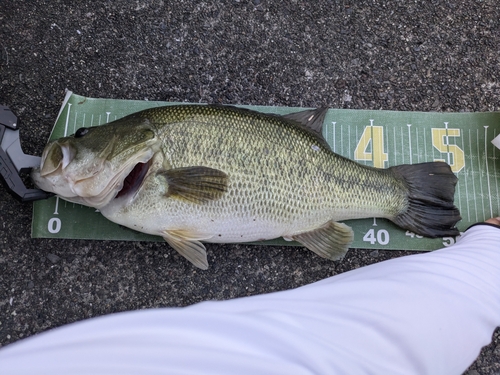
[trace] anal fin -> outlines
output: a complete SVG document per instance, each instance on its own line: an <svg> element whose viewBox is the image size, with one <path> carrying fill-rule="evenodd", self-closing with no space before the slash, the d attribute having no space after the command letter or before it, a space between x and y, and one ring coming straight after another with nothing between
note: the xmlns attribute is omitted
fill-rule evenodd
<svg viewBox="0 0 500 375"><path fill-rule="evenodd" d="M196 235L185 230L172 230L163 232L163 237L168 244L188 260L195 266L204 270L208 269L208 263L206 250L204 245L199 241L201 240L210 238L211 236Z"/></svg>
<svg viewBox="0 0 500 375"><path fill-rule="evenodd" d="M348 250L354 236L352 229L347 225L333 221L330 221L322 226L311 231L293 235L288 237L289 238L298 242L321 257L333 260L338 260L344 257Z"/></svg>

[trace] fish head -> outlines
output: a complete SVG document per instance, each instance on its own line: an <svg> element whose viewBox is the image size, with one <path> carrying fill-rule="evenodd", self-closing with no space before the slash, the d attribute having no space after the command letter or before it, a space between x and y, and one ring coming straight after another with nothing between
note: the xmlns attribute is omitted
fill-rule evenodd
<svg viewBox="0 0 500 375"><path fill-rule="evenodd" d="M119 121L96 127L78 129L73 135L50 142L45 148L41 158L41 164L39 168L33 169L31 176L37 187L43 190L52 192L66 200L77 203L97 208L103 207L126 189L129 194L131 189L138 189L148 170L153 156L159 147L155 132L147 120L136 121L132 124L128 120L124 123Z"/></svg>

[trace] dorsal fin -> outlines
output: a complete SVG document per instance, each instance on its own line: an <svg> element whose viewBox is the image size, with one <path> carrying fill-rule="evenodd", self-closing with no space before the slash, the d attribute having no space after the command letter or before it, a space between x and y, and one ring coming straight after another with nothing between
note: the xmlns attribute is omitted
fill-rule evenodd
<svg viewBox="0 0 500 375"><path fill-rule="evenodd" d="M311 130L317 134L322 135L322 128L324 121L326 115L328 111L328 107L323 107L315 109L310 109L292 113L284 115L280 115L271 113L265 113L257 111L252 109L233 106L231 105L213 104L209 104L206 106L217 108L223 108L230 109L242 113L257 113L261 115L281 117L298 123L309 130Z"/></svg>
<svg viewBox="0 0 500 375"><path fill-rule="evenodd" d="M287 119L295 121L318 134L322 136L322 128L323 124L328 108L322 106L322 108L306 110L285 115L283 117Z"/></svg>
<svg viewBox="0 0 500 375"><path fill-rule="evenodd" d="M252 109L237 107L231 105L209 104L208 106L216 108L224 108L244 114L248 114L252 113L264 116L276 117L291 121L300 126L307 131L320 139L327 148L330 149L330 147L323 136L322 131L324 120L328 111L328 107L323 107L315 109L310 109L284 115L260 112Z"/></svg>

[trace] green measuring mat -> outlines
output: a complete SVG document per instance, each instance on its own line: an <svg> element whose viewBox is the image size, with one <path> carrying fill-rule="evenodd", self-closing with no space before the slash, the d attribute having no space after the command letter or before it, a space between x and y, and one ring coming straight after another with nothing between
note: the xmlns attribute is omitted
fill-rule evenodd
<svg viewBox="0 0 500 375"><path fill-rule="evenodd" d="M448 162L459 179L456 188L455 203L463 216L457 227L462 231L472 224L500 214L499 190L500 152L491 142L500 132L500 112L484 113L434 113L331 109L326 116L323 133L334 152L364 164L381 168L402 164L413 164L422 162L442 160ZM55 197L47 200L34 202L32 226L32 236L36 238L62 238L79 239L164 241L159 237L139 233L110 222L94 209L71 203ZM51 140L74 133L80 127L97 126L147 108L180 103L100 99L88 98L68 92L61 109L51 135ZM453 244L456 239L452 237L432 239L424 238L399 228L386 219L364 219L345 221L354 230L355 236L352 248L361 248L412 250L432 250ZM268 113L287 114L301 109L288 107L246 106L251 109ZM263 244L291 245L281 239L263 242Z"/></svg>

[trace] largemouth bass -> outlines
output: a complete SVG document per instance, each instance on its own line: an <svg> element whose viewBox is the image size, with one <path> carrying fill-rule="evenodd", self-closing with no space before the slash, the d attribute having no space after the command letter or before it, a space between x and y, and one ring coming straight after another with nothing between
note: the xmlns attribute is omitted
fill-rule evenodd
<svg viewBox="0 0 500 375"><path fill-rule="evenodd" d="M365 166L334 153L320 134L326 109L309 110L285 116L270 115L236 107L183 105L148 109L98 127L77 129L76 134L50 142L44 150L40 168L33 170L32 177L38 187L58 195L65 200L97 208L109 220L141 232L161 236L176 250L199 268L206 269L208 265L204 242L228 243L257 241L281 237L298 242L322 257L334 260L344 257L353 238L353 230L339 220L373 217L387 218L403 228L424 236L433 237L459 235L455 225L462 218L453 203L456 178L447 164L440 162L404 165L381 169Z"/></svg>

